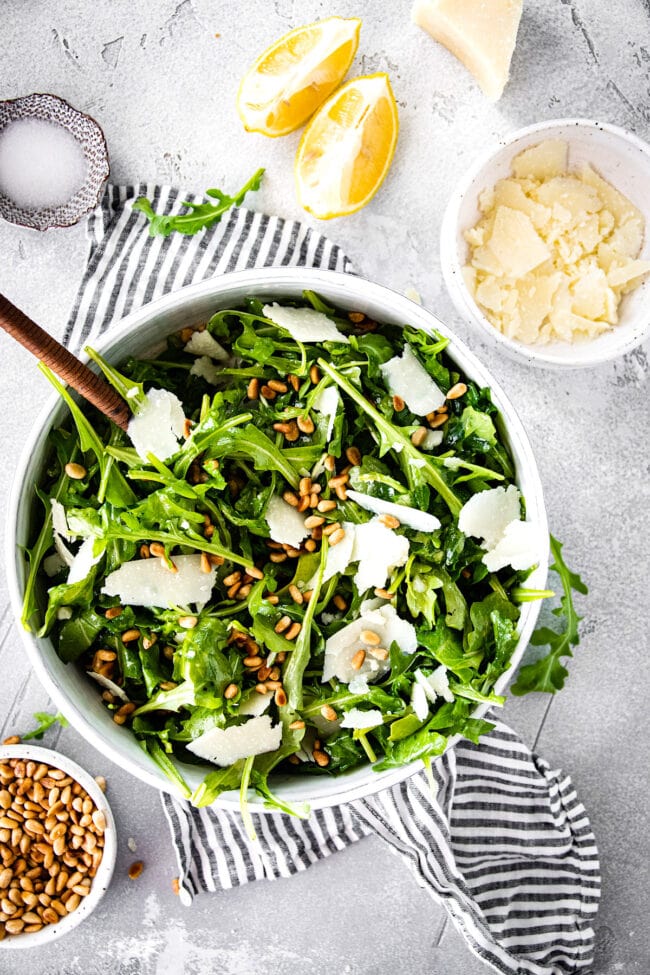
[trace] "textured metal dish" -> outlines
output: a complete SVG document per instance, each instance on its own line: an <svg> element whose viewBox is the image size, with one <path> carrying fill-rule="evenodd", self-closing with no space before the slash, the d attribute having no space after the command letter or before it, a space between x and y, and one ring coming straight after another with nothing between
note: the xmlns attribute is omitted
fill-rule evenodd
<svg viewBox="0 0 650 975"><path fill-rule="evenodd" d="M103 131L93 118L76 110L66 101L54 95L45 93L35 93L19 98L0 102L0 131L17 119L34 118L55 123L63 127L75 138L82 148L87 166L86 179L77 192L63 205L38 209L30 209L19 206L0 191L0 217L10 222L42 231L54 227L68 227L78 222L82 216L96 207L104 184L109 174L108 153Z"/></svg>

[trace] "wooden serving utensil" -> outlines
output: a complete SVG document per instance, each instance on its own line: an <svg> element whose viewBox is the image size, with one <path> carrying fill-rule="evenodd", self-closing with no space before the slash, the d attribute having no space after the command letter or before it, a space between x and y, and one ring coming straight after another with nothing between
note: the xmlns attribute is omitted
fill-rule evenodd
<svg viewBox="0 0 650 975"><path fill-rule="evenodd" d="M0 294L0 327L55 372L81 395L103 413L119 427L126 430L130 417L129 409L117 392L106 382L26 315L5 297Z"/></svg>

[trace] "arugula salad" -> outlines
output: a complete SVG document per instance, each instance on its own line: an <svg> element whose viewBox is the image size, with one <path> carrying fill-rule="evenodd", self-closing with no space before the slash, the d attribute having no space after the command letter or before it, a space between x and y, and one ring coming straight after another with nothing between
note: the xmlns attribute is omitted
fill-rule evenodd
<svg viewBox="0 0 650 975"><path fill-rule="evenodd" d="M30 552L22 623L50 635L62 660L85 671L115 722L125 727L186 796L191 796L176 762L199 764L207 774L190 799L208 805L224 790L252 789L278 808L296 813L272 793L272 771L301 775L336 775L366 762L379 771L440 755L456 733L475 741L493 725L471 716L478 703L503 704L492 688L512 659L521 602L550 594L525 588L525 580L544 548L538 527L527 520L491 393L460 374L445 352L447 339L409 327L390 326L329 307L312 291L300 302L266 303L253 296L238 309L218 311L205 326L174 334L153 358L126 360L117 371L92 350L87 350L134 414L126 432L89 408L82 409L50 372L49 377L69 407L71 418L50 433L51 453L37 492L44 509L40 531Z"/></svg>

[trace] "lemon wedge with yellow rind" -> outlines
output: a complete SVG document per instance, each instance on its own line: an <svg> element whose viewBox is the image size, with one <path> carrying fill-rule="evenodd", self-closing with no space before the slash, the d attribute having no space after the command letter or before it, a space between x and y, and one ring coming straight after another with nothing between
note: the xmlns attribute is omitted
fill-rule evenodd
<svg viewBox="0 0 650 975"><path fill-rule="evenodd" d="M304 132L296 156L295 177L298 199L303 208L317 218L328 219L354 213L367 204L379 189L389 170L396 146L399 126L397 107L388 76L384 72L353 79L337 90L315 115Z"/></svg>
<svg viewBox="0 0 650 975"><path fill-rule="evenodd" d="M237 110L246 129L274 137L285 135L302 125L337 87L347 72L357 51L361 20L334 16L290 31L263 52L242 80L237 98Z"/></svg>

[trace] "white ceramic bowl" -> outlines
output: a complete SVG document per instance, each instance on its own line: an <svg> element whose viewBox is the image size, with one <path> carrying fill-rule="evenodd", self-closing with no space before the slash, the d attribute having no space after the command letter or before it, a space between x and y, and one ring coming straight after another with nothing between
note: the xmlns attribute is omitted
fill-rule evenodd
<svg viewBox="0 0 650 975"><path fill-rule="evenodd" d="M488 320L467 288L461 271L468 259L468 246L462 234L475 225L481 215L478 206L478 196L484 189L493 187L498 180L511 175L511 161L521 151L546 139L563 139L569 144L569 168L573 169L588 162L641 210L644 215L647 230L641 256L646 259L650 257L650 146L634 135L616 126L583 119L564 119L544 122L520 129L500 141L497 150L491 149L480 158L461 179L452 194L443 219L441 234L441 266L446 286L460 315L471 322L503 350L534 365L555 368L589 367L621 356L638 346L650 333L650 279L646 279L635 291L625 297L620 308L620 324L596 338L574 344L563 342L533 346L503 336Z"/></svg>
<svg viewBox="0 0 650 975"><path fill-rule="evenodd" d="M64 772L80 783L106 819L106 829L104 835L104 852L89 894L81 900L78 908L55 924L45 926L38 932L8 936L0 942L0 951L18 949L40 947L67 934L91 914L110 885L114 869L117 847L115 822L105 795L91 776L72 760L55 751L41 747L20 744L0 747L0 761L15 758L45 763Z"/></svg>
<svg viewBox="0 0 650 975"><path fill-rule="evenodd" d="M245 270L182 288L126 317L122 323L94 345L109 362L117 363L130 355L141 355L164 343L165 337L181 328L205 322L217 310L239 305L244 298L252 294L280 301L300 298L304 289L313 289L331 304L347 310L361 310L375 320L399 325L407 322L430 333L434 329L450 337L449 354L463 372L482 386L489 386L505 422L507 440L516 466L517 480L525 498L528 517L538 522L545 537L548 533L541 484L531 447L516 412L494 379L466 347L428 311L403 296L352 275L302 268ZM127 728L116 725L101 702L96 689L80 670L61 662L50 639L23 632L26 651L38 676L57 705L73 725L97 750L148 784L167 791L175 791L171 783L147 757ZM34 428L17 469L9 511L7 566L13 609L19 619L26 568L21 546L28 545L35 506L32 487L40 478L48 432L68 411L57 398L49 402ZM325 807L373 793L406 778L422 765L418 764L377 774L367 765L336 777L276 776L274 790L288 802L309 802L313 808ZM519 626L520 638L513 657L513 668L517 665L531 635L539 610L538 602L523 605ZM543 588L549 558L547 549L529 582L532 587ZM178 765L192 788L199 784L204 774L196 766ZM228 792L219 798L218 805L238 808L238 795ZM503 692L512 671L497 681L496 692ZM258 801L255 809L265 808ZM477 716L486 710L478 707Z"/></svg>

